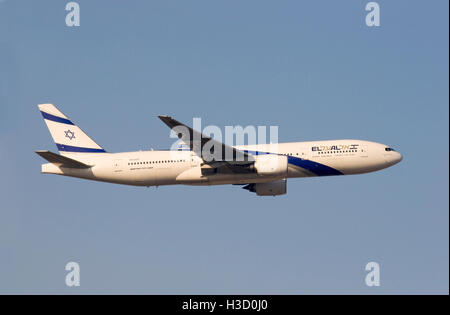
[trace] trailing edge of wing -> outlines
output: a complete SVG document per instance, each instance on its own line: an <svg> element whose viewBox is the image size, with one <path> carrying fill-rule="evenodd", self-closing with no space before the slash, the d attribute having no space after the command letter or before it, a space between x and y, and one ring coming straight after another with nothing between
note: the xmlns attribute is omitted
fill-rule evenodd
<svg viewBox="0 0 450 315"><path fill-rule="evenodd" d="M69 168L76 168L80 169L85 168L90 168L91 166L78 161L58 154L48 151L36 151L36 153L49 162L54 164L58 166Z"/></svg>
<svg viewBox="0 0 450 315"><path fill-rule="evenodd" d="M158 116L163 122L177 134L178 138L182 140L187 145L189 145L190 149L203 159L207 164L211 164L219 162L225 162L229 164L249 164L254 162L254 159L252 155L228 145L206 136L190 127L176 120L169 116ZM220 147L220 150L215 150Z"/></svg>

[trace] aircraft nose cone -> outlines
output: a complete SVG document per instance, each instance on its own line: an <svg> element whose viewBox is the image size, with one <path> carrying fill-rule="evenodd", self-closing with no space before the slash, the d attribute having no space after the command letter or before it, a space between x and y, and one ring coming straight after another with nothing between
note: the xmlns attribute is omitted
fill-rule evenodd
<svg viewBox="0 0 450 315"><path fill-rule="evenodd" d="M392 153L388 155L386 161L389 165L390 166L394 165L400 162L403 158L402 154L401 154L397 152L392 152Z"/></svg>

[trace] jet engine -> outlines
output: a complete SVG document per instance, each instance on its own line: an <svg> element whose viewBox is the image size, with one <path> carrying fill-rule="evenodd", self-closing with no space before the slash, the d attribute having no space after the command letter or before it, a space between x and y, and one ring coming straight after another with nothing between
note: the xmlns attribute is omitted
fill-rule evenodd
<svg viewBox="0 0 450 315"><path fill-rule="evenodd" d="M243 189L250 190L248 191L254 192L259 196L273 196L286 194L287 190L287 181L288 180L284 179L282 180L265 183L255 183L249 184L243 187Z"/></svg>
<svg viewBox="0 0 450 315"><path fill-rule="evenodd" d="M288 169L288 160L287 156L270 154L266 154L264 155L257 155L255 158L254 166L253 166L256 171L258 175L282 178L286 178Z"/></svg>

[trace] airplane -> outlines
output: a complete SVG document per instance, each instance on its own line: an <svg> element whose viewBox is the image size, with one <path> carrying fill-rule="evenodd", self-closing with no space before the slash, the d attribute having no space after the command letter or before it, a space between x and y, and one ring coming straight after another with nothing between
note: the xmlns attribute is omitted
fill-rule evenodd
<svg viewBox="0 0 450 315"><path fill-rule="evenodd" d="M60 154L44 150L35 152L50 163L42 164L41 170L42 174L54 174L91 180L137 186L188 185L223 185L227 184L240 185L245 189L259 196L271 196L287 194L287 178L293 178L361 174L381 170L399 163L404 157L390 146L374 142L359 140L335 140L230 146L209 137L168 116L157 116L172 130L188 150L141 151L113 153L107 152L52 104L39 104L39 109Z"/></svg>

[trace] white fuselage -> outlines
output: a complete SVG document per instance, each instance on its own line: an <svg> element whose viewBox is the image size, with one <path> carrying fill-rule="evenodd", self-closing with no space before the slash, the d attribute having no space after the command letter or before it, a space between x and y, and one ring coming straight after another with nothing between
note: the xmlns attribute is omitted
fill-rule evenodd
<svg viewBox="0 0 450 315"><path fill-rule="evenodd" d="M190 185L211 185L261 183L274 181L281 178L269 176L262 176L256 172L244 173L218 172L203 164L201 159L192 151L138 151L118 153L71 153L70 157L93 166L88 169L64 168L51 163L42 165L42 173L56 174L106 182L138 186L151 186L185 184ZM237 146L240 150L247 151L253 155L270 154L286 155L288 160L287 178L320 176L345 175L366 173L384 169L401 161L402 157L398 152L386 150L387 146L379 143L359 140L333 140L329 141L300 142L259 145Z"/></svg>

